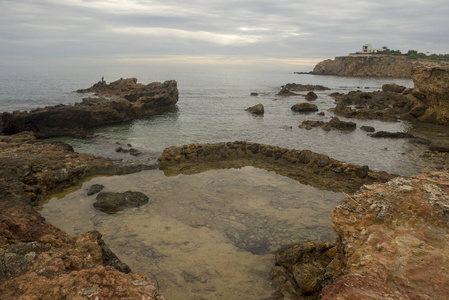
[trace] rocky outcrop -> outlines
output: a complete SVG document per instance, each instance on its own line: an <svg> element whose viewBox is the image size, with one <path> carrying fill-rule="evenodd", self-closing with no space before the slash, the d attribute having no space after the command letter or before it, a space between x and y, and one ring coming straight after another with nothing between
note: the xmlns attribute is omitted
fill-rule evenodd
<svg viewBox="0 0 449 300"><path fill-rule="evenodd" d="M333 227L337 235L335 247L312 243L300 243L278 252L273 276L277 278L278 294L295 293L305 299L316 292L316 287L325 286L321 293L321 299L445 299L449 293L449 273L445 271L449 266L449 193L449 172L435 172L408 178L397 177L384 184L365 185L358 193L346 197L332 212Z"/></svg>
<svg viewBox="0 0 449 300"><path fill-rule="evenodd" d="M349 118L369 119L392 120L402 119L407 120L413 120L414 118L410 113L414 103L415 103L415 99L405 87L397 85L385 84L382 91L367 92L357 91L352 91L347 94L341 94L337 93L331 94L335 99L336 105L334 112L335 114Z"/></svg>
<svg viewBox="0 0 449 300"><path fill-rule="evenodd" d="M321 85L300 84L295 83L289 83L282 87L284 88L284 87L290 91L321 91L328 90L330 89Z"/></svg>
<svg viewBox="0 0 449 300"><path fill-rule="evenodd" d="M245 165L255 165L259 168L263 168L295 179L302 183L311 185L326 190L352 192L356 190L364 183L387 181L396 176L382 172L378 173L369 170L368 166L359 166L339 161L322 154L315 153L309 150L284 149L279 147L243 141L211 144L191 144L178 147L174 146L165 149L159 159L161 167L166 174L176 174L193 171L195 166L212 162L225 161L230 164L236 162L236 167L241 167Z"/></svg>
<svg viewBox="0 0 449 300"><path fill-rule="evenodd" d="M84 92L93 92L102 96L115 96L115 98L108 99L104 98L85 98L82 102L71 105L60 105L36 109L30 112L18 112L10 113L6 112L0 115L3 126L3 134L13 134L25 131L33 131L38 137L71 136L85 135L93 127L132 120L173 109L178 101L178 91L176 81L172 80L161 83L153 83L146 85L136 83L137 79L125 79L114 82L107 86L105 82L100 82Z"/></svg>
<svg viewBox="0 0 449 300"><path fill-rule="evenodd" d="M304 113L314 112L318 111L318 107L314 104L308 103L300 103L292 106L291 109L292 111Z"/></svg>
<svg viewBox="0 0 449 300"><path fill-rule="evenodd" d="M313 121L309 120L303 121L301 125L298 126L301 128L311 129L316 127L320 127L324 130L329 131L333 128L340 130L349 131L355 130L357 125L353 122L350 122L342 121L338 118L337 117L333 117L329 122L319 121Z"/></svg>
<svg viewBox="0 0 449 300"><path fill-rule="evenodd" d="M412 78L412 62L404 57L400 56L376 55L351 55L349 56L335 57L335 60L328 59L317 64L311 73L319 75L333 75L346 76L369 77L382 77L405 78Z"/></svg>
<svg viewBox="0 0 449 300"><path fill-rule="evenodd" d="M308 91L312 92L315 91L319 91L328 90L330 89L321 85L299 84L293 83L289 83L283 86L282 85L280 92L276 95L279 96L297 96L301 95L293 92ZM313 93L309 95L315 95L317 94ZM316 98L314 99L307 99L310 100L315 100Z"/></svg>
<svg viewBox="0 0 449 300"><path fill-rule="evenodd" d="M264 106L262 104L258 104L256 105L248 108L245 110L253 114L259 115L263 115L264 113Z"/></svg>
<svg viewBox="0 0 449 300"><path fill-rule="evenodd" d="M412 93L415 98L415 105L410 113L419 120L421 121L439 124L449 124L449 63L429 63L419 62L414 64L412 77L414 84L414 88Z"/></svg>
<svg viewBox="0 0 449 300"><path fill-rule="evenodd" d="M137 299L163 299L151 282L141 274L131 274L129 268L114 255L101 238L101 234L97 232L90 232L73 237L47 222L32 207L51 192L75 184L84 178L97 174L116 174L140 170L136 167L122 168L118 162L85 154L74 153L69 145L58 142L38 142L30 132L16 135L0 137L0 211L0 290L2 299L116 299L120 298Z"/></svg>

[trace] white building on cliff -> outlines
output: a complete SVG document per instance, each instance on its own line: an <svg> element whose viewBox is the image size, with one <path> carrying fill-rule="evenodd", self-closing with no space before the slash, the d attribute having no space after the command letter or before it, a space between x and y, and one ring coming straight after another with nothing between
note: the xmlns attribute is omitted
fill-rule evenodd
<svg viewBox="0 0 449 300"><path fill-rule="evenodd" d="M356 52L362 54L370 53L374 53L384 50L382 49L373 49L371 44L366 44L362 46L362 51L360 52Z"/></svg>

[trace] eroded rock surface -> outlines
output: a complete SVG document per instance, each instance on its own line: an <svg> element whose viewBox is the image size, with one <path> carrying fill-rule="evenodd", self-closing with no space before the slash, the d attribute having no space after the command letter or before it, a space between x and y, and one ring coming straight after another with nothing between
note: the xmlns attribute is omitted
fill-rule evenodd
<svg viewBox="0 0 449 300"><path fill-rule="evenodd" d="M279 173L296 179L300 182L312 185L322 189L335 191L339 192L344 191L348 192L357 190L363 183L378 182L388 181L396 176L382 172L379 173L371 171L367 166L359 166L342 162L325 155L306 150L287 149L279 147L243 141L211 144L195 144L185 145L178 147L174 146L165 149L159 159L163 171L169 173L172 167L175 173L190 169L193 165L210 161L226 161L231 162L241 159L259 161L272 165L272 169Z"/></svg>
<svg viewBox="0 0 449 300"><path fill-rule="evenodd" d="M449 63L428 63L416 63L413 68L413 76L414 88L412 94L416 98L415 105L412 110L412 114L421 121L439 124L449 124Z"/></svg>
<svg viewBox="0 0 449 300"><path fill-rule="evenodd" d="M31 207L56 189L75 184L84 178L96 174L111 174L125 172L116 161L74 152L68 145L58 142L47 142L37 141L32 133L26 132L20 134L0 137L0 213L0 290L2 299L116 299L120 298L143 299L163 299L151 282L141 274L131 274L128 266L120 261L105 244L99 232L90 232L73 237L68 235L58 228L46 222L44 218Z"/></svg>
<svg viewBox="0 0 449 300"><path fill-rule="evenodd" d="M449 293L449 273L445 271L449 268L449 187L449 172L434 172L407 178L397 177L384 184L365 185L358 193L346 197L332 212L333 227L337 235L335 252L331 262L322 260L327 251L299 251L288 260L300 265L310 261L312 267L300 267L303 272L300 276L311 278L307 281L295 280L290 286L291 278L295 278L292 266L288 273L276 267L273 276L286 279L279 283L280 293L287 291L292 295L300 295L299 299L305 299L310 286L325 285L321 293L321 299L445 299ZM311 249L316 246L304 247L309 243L301 243L297 248ZM279 256L284 255L286 249L278 251ZM303 259L304 253L308 253L311 257ZM297 289L289 291L296 283ZM293 247L288 253L296 253Z"/></svg>
<svg viewBox="0 0 449 300"><path fill-rule="evenodd" d="M412 62L404 57L383 55L351 55L349 56L345 56L337 57L333 60L329 59L323 61L317 64L311 73L321 75L335 75L346 76L369 77L384 77L407 78L411 78L412 70Z"/></svg>

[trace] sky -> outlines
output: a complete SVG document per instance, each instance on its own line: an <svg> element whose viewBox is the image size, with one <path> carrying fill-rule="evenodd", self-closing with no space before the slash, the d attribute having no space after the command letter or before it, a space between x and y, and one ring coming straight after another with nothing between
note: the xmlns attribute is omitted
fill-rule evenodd
<svg viewBox="0 0 449 300"><path fill-rule="evenodd" d="M64 64L90 64L94 63L115 64L173 63L180 64L245 65L261 64L302 66L308 69L321 60L349 54L361 50L362 45L369 43L375 48L387 47L404 52L412 49L424 52L443 54L449 53L449 0L378 0L374 1L332 0L161 0L0 0L0 66Z"/></svg>

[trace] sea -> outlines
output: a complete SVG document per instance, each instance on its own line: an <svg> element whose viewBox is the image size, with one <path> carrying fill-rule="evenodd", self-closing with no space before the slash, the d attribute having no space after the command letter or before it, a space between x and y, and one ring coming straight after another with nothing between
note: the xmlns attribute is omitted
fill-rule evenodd
<svg viewBox="0 0 449 300"><path fill-rule="evenodd" d="M171 66L121 67L89 70L80 68L74 70L56 69L5 69L0 72L0 112L11 112L17 110L30 110L40 107L61 104L73 104L90 95L75 93L77 89L89 87L103 78L109 83L121 78L137 77L140 83L160 82L174 78L178 83L179 99L176 110L123 124L95 128L94 133L110 140L131 145L136 148L158 155L167 147L192 143L213 143L227 141L244 140L295 149L308 149L350 163L369 166L373 170L408 175L420 173L415 158L407 154L421 147L406 140L374 139L359 128L363 125L375 127L376 131L406 132L415 125L405 122L388 122L373 120L349 120L357 123L357 130L349 132L334 130L327 132L320 129L307 130L297 127L305 120L320 120L327 121L334 116L329 110L335 106L334 100L329 94L335 92L346 93L352 90L375 91L381 89L383 84L392 82L409 87L414 87L411 79L371 78L358 78L302 74L295 74L295 70L254 68L242 66ZM332 90L316 92L319 98L314 102L325 115L295 113L290 109L292 105L306 101L303 96L293 97L282 97L276 95L286 83L317 84L325 86ZM78 151L107 156L101 144L79 139L63 139ZM250 115L245 109L259 103L265 106L265 114L261 116ZM258 97L249 95L258 92Z"/></svg>

